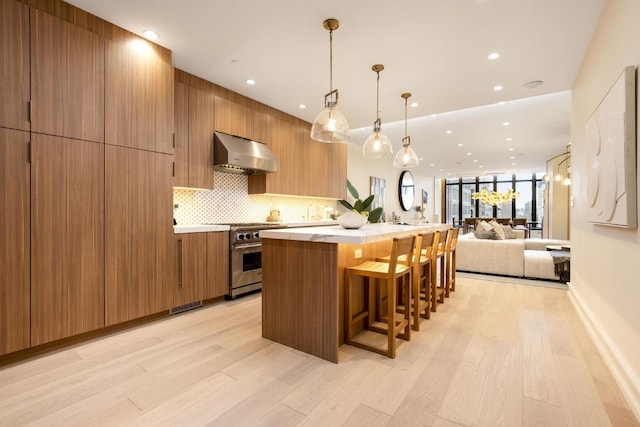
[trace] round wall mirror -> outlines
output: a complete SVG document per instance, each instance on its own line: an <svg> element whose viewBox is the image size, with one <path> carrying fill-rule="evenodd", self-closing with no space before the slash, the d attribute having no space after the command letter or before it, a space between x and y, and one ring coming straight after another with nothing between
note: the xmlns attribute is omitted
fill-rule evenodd
<svg viewBox="0 0 640 427"><path fill-rule="evenodd" d="M399 200L401 208L405 211L409 211L413 206L415 194L415 189L413 177L410 171L403 171L400 175L398 188Z"/></svg>

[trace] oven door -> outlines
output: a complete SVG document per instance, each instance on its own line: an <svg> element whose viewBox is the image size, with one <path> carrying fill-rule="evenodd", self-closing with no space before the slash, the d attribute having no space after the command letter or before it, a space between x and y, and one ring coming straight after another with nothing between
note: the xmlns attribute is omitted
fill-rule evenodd
<svg viewBox="0 0 640 427"><path fill-rule="evenodd" d="M249 244L232 245L231 249L230 260L230 276L231 274L230 286L232 293L234 289L241 287L258 283L261 284L262 276L262 243L251 243Z"/></svg>

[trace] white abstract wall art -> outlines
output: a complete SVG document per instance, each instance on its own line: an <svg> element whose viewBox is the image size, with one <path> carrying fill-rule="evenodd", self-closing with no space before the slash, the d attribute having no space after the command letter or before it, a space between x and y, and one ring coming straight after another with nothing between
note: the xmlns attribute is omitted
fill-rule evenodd
<svg viewBox="0 0 640 427"><path fill-rule="evenodd" d="M587 186L588 219L591 223L637 229L636 153L636 66L627 66L603 99L587 122L586 127Z"/></svg>

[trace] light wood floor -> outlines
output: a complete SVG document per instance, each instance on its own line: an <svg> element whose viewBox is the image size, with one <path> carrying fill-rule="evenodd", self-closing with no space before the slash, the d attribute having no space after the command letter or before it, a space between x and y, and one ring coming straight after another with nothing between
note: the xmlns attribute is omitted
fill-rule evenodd
<svg viewBox="0 0 640 427"><path fill-rule="evenodd" d="M337 366L261 338L261 298L255 295L205 308L70 348L0 370L0 425L52 425L251 426L255 425L362 426L615 426L638 425L613 379L575 313L564 290L535 287L459 278L456 292L409 341L401 343L396 360L344 345Z"/></svg>

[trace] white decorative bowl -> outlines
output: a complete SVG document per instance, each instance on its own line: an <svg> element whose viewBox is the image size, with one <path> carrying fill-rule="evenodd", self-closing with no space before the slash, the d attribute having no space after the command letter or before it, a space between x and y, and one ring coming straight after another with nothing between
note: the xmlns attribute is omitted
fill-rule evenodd
<svg viewBox="0 0 640 427"><path fill-rule="evenodd" d="M338 217L338 221L339 225L346 229L358 229L362 227L367 221L367 217L360 214L356 212L348 212L343 214Z"/></svg>

